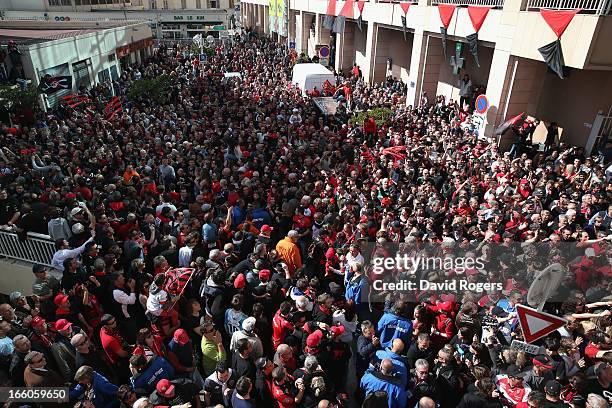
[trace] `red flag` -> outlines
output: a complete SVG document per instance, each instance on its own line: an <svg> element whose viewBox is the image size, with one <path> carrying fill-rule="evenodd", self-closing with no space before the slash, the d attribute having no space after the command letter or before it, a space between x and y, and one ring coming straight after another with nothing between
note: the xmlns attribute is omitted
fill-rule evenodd
<svg viewBox="0 0 612 408"><path fill-rule="evenodd" d="M354 18L354 4L355 0L347 0L344 5L339 14L341 16L343 16L349 18Z"/></svg>
<svg viewBox="0 0 612 408"><path fill-rule="evenodd" d="M104 112L107 120L110 120L114 118L114 116L122 110L122 106L121 101L119 97L116 96L110 99L110 100L106 105L104 109Z"/></svg>
<svg viewBox="0 0 612 408"><path fill-rule="evenodd" d="M67 95L62 98L69 107L74 109L75 108L80 105L84 103L90 102L90 100L88 97L72 94L68 95Z"/></svg>
<svg viewBox="0 0 612 408"><path fill-rule="evenodd" d="M178 296L182 294L194 271L194 268L173 268L166 272L166 276L165 291L169 294L173 296Z"/></svg>
<svg viewBox="0 0 612 408"><path fill-rule="evenodd" d="M359 0L357 3L358 9L361 15L363 12L364 7L365 3L365 0Z"/></svg>
<svg viewBox="0 0 612 408"><path fill-rule="evenodd" d="M337 0L328 0L328 2L326 14L330 16L336 16L336 6Z"/></svg>
<svg viewBox="0 0 612 408"><path fill-rule="evenodd" d="M451 21L453 15L456 8L456 5L450 4L438 4L438 7L440 18L445 29L448 29L448 27Z"/></svg>
<svg viewBox="0 0 612 408"><path fill-rule="evenodd" d="M559 39L573 18L581 9L569 10L558 10L540 9L540 13L544 19L550 27L556 34Z"/></svg>
<svg viewBox="0 0 612 408"><path fill-rule="evenodd" d="M400 6L402 9L404 13L404 15L406 15L410 6L413 3L409 2L400 2Z"/></svg>
<svg viewBox="0 0 612 408"><path fill-rule="evenodd" d="M489 11L492 7L468 6L468 13L475 31L475 32L479 32L480 29L483 23L486 18Z"/></svg>

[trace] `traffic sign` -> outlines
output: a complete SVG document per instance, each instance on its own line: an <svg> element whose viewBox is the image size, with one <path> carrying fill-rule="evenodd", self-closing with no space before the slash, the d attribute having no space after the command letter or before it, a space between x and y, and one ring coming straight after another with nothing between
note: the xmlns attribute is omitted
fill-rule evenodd
<svg viewBox="0 0 612 408"><path fill-rule="evenodd" d="M483 94L482 94L477 97L475 105L475 109L478 113L482 114L486 113L487 110L489 106L489 103L487 97Z"/></svg>
<svg viewBox="0 0 612 408"><path fill-rule="evenodd" d="M289 44L289 48L291 49L295 49L296 47L296 43L294 42L290 42Z"/></svg>
<svg viewBox="0 0 612 408"><path fill-rule="evenodd" d="M319 52L319 56L322 58L328 58L330 55L330 50L328 46L324 45L320 47Z"/></svg>
<svg viewBox="0 0 612 408"><path fill-rule="evenodd" d="M521 305L517 305L516 309L524 338L527 343L531 343L545 336L566 324L566 320L562 318Z"/></svg>

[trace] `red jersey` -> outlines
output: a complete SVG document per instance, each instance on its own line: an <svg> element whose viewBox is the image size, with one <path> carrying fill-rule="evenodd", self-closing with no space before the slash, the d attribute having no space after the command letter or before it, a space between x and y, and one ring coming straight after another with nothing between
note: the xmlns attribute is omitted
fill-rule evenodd
<svg viewBox="0 0 612 408"><path fill-rule="evenodd" d="M282 385L278 385L274 380L272 383L272 392L273 398L278 402L278 408L292 408L296 406L294 394L294 389L292 385L294 381L293 377L287 374L285 380Z"/></svg>
<svg viewBox="0 0 612 408"><path fill-rule="evenodd" d="M498 390L503 398L509 402L512 406L517 407L523 406L522 403L527 403L527 398L531 391L531 389L528 385L524 384L520 386L513 388L510 387L509 380L506 375L499 375L495 377L495 383Z"/></svg>
<svg viewBox="0 0 612 408"><path fill-rule="evenodd" d="M293 324L289 322L286 318L281 315L279 309L276 313L272 321L273 334L272 339L272 344L275 351L281 343L282 344L286 336L292 332L293 332L294 328Z"/></svg>
<svg viewBox="0 0 612 408"><path fill-rule="evenodd" d="M108 358L112 364L116 364L119 357L117 353L122 349L122 338L118 334L112 333L108 333L106 327L102 327L100 331L100 337L102 346Z"/></svg>

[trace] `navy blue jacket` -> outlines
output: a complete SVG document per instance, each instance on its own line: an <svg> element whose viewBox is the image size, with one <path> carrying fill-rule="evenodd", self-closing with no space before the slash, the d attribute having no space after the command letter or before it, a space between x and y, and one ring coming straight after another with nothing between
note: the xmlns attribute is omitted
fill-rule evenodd
<svg viewBox="0 0 612 408"><path fill-rule="evenodd" d="M133 377L130 379L133 389L138 393L144 395L150 395L156 388L157 383L162 379L173 379L175 376L175 371L168 361L161 357L156 357L143 372L138 375Z"/></svg>

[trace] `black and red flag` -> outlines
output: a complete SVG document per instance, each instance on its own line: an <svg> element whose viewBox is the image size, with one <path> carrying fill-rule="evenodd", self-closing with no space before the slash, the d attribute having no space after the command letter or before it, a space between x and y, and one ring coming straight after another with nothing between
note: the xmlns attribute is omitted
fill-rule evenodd
<svg viewBox="0 0 612 408"><path fill-rule="evenodd" d="M412 3L408 2L400 2L399 4L403 12L403 14L401 17L402 24L403 28L404 40L407 41L407 33L406 35L407 27L407 13L409 8Z"/></svg>
<svg viewBox="0 0 612 408"><path fill-rule="evenodd" d="M465 38L468 40L469 49L475 60L477 66L480 67L478 55L478 33L483 24L486 17L491 7L468 6L468 13L472 23L475 33L469 35Z"/></svg>
<svg viewBox="0 0 612 408"><path fill-rule="evenodd" d="M444 59L447 60L447 54L446 50L447 46L447 31L453 16L454 12L457 6L453 4L438 4L438 9L442 25L440 29L442 40L442 44L444 56Z"/></svg>
<svg viewBox="0 0 612 408"><path fill-rule="evenodd" d="M337 0L328 0L327 10L322 24L324 28L329 30L333 30L335 21Z"/></svg>
<svg viewBox="0 0 612 408"><path fill-rule="evenodd" d="M357 1L357 5L359 12L359 16L357 20L357 25L359 30L362 31L362 26L363 20L362 16L365 3L365 0L359 0Z"/></svg>
<svg viewBox="0 0 612 408"><path fill-rule="evenodd" d="M183 293L186 286L190 280L194 270L193 268L172 268L166 272L166 280L164 285L166 292L172 296L179 296Z"/></svg>
<svg viewBox="0 0 612 408"><path fill-rule="evenodd" d="M565 30L575 16L581 9L569 10L557 10L541 9L540 13L546 22L555 33L557 37L557 40L538 49L549 68L554 72L562 79L564 79L563 69L564 61L561 43L560 39Z"/></svg>
<svg viewBox="0 0 612 408"><path fill-rule="evenodd" d="M82 104L87 103L91 101L89 97L73 94L69 94L71 95L67 95L62 98L65 103L71 108L73 109L77 107Z"/></svg>
<svg viewBox="0 0 612 408"><path fill-rule="evenodd" d="M114 118L118 113L122 111L122 106L121 101L119 97L115 96L116 97L111 98L109 102L106 105L104 109L104 113L107 120L110 120Z"/></svg>
<svg viewBox="0 0 612 408"><path fill-rule="evenodd" d="M67 89L72 89L72 76L53 76L47 75L41 79L40 86L40 91L48 95L52 94L60 90Z"/></svg>

